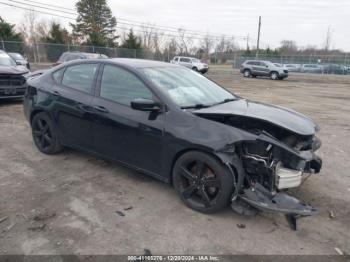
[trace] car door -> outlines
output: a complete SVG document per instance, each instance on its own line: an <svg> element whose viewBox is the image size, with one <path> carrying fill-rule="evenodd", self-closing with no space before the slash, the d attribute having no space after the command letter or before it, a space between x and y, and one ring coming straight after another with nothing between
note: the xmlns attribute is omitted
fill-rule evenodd
<svg viewBox="0 0 350 262"><path fill-rule="evenodd" d="M260 67L260 62L256 61L251 61L253 62L249 62L252 66L252 74L254 75L261 76L262 74L261 65Z"/></svg>
<svg viewBox="0 0 350 262"><path fill-rule="evenodd" d="M258 62L259 64L259 75L264 76L269 76L270 69L269 68L268 64L264 62Z"/></svg>
<svg viewBox="0 0 350 262"><path fill-rule="evenodd" d="M161 169L161 159L163 147L163 136L164 114L133 110L130 105L131 101L140 98L156 100L157 99L143 81L132 72L122 67L110 64L105 64L99 78L99 89L92 103L94 110L93 134L95 143L95 151L100 154L123 162L132 166L146 170L153 174L159 174Z"/></svg>
<svg viewBox="0 0 350 262"><path fill-rule="evenodd" d="M179 62L179 64L188 68L192 68L192 64L191 59L183 57L180 57Z"/></svg>
<svg viewBox="0 0 350 262"><path fill-rule="evenodd" d="M96 80L99 63L85 63L83 64L72 65L61 69L53 73L53 77L55 83L52 88L53 101L52 108L54 119L59 131L61 141L66 145L70 145L84 149L90 149L93 145L92 141L91 126L91 116L89 112L91 109L91 103L93 96L93 87Z"/></svg>

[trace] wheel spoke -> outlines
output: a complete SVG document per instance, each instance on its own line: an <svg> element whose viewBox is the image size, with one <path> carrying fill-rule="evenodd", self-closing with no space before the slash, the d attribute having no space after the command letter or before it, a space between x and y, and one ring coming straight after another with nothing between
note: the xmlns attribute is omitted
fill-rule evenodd
<svg viewBox="0 0 350 262"><path fill-rule="evenodd" d="M201 196L202 200L203 199L205 206L205 207L209 207L210 205L210 199L204 187L201 187L199 190L199 192Z"/></svg>
<svg viewBox="0 0 350 262"><path fill-rule="evenodd" d="M183 194L182 192L184 198L187 199L191 197L195 191L196 190L196 186L195 185L191 185L187 187L183 192Z"/></svg>
<svg viewBox="0 0 350 262"><path fill-rule="evenodd" d="M42 148L45 148L45 137L43 134L40 139L40 143Z"/></svg>
<svg viewBox="0 0 350 262"><path fill-rule="evenodd" d="M205 186L210 187L221 188L221 186L220 181L216 178L212 177L214 178L206 178L204 181Z"/></svg>
<svg viewBox="0 0 350 262"><path fill-rule="evenodd" d="M41 137L42 133L40 131L34 130L33 133L35 137Z"/></svg>
<svg viewBox="0 0 350 262"><path fill-rule="evenodd" d="M195 180L195 178L191 172L186 169L186 168L182 166L181 169L181 174L186 178L191 181L191 182Z"/></svg>
<svg viewBox="0 0 350 262"><path fill-rule="evenodd" d="M49 144L51 144L52 139L51 138L48 134L46 134L43 136L45 141Z"/></svg>
<svg viewBox="0 0 350 262"><path fill-rule="evenodd" d="M196 175L199 179L200 178L203 176L205 170L205 166L203 161L196 161Z"/></svg>
<svg viewBox="0 0 350 262"><path fill-rule="evenodd" d="M43 130L44 128L44 126L41 119L38 119L38 126L40 130Z"/></svg>

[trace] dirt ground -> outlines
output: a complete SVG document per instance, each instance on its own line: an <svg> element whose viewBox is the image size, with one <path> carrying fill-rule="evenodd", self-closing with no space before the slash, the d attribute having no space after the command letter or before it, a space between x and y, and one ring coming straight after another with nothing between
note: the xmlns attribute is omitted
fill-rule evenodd
<svg viewBox="0 0 350 262"><path fill-rule="evenodd" d="M246 79L228 67L218 67L210 71L208 76L240 96L292 108L313 118L322 128L319 134L323 144L318 153L325 161L321 173L313 176L299 189L294 190L295 195L320 209L317 216L300 219L298 232L291 231L282 215L262 213L255 217L246 217L236 214L228 208L214 215L204 215L191 210L184 205L170 186L151 178L120 166L68 149L60 155L50 156L40 154L33 144L29 126L24 117L21 102L0 101L0 254L143 254L146 248L154 254L337 254L335 247L350 255L350 80L350 76L294 75L283 81L273 81L266 79ZM244 223L245 229L236 225Z"/></svg>

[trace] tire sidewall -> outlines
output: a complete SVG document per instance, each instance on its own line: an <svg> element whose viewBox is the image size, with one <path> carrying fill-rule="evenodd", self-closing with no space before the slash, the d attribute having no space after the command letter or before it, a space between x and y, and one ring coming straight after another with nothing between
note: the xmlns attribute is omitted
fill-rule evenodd
<svg viewBox="0 0 350 262"><path fill-rule="evenodd" d="M249 69L245 69L243 73L243 76L248 78L249 77L251 76L251 71Z"/></svg>
<svg viewBox="0 0 350 262"><path fill-rule="evenodd" d="M49 154L55 154L61 151L62 150L62 146L59 141L58 139L57 132L53 123L50 117L47 113L43 112L40 112L33 117L31 124L33 141L36 146L42 153ZM52 143L49 147L45 149L41 148L42 147L38 145L34 135L34 125L38 119L42 119L48 124L49 128L52 138Z"/></svg>

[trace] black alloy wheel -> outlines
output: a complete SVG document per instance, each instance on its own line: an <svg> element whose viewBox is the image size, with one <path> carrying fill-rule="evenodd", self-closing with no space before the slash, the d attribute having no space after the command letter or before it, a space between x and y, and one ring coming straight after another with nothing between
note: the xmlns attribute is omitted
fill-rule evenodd
<svg viewBox="0 0 350 262"><path fill-rule="evenodd" d="M174 167L173 180L175 188L186 205L198 211L208 213L214 212L221 209L227 205L233 190L233 177L228 168L224 166L211 156L201 152L191 151L180 157Z"/></svg>
<svg viewBox="0 0 350 262"><path fill-rule="evenodd" d="M59 142L55 131L53 128L52 122L48 115L47 114L42 112L34 116L33 120L32 121L32 133L34 141L35 144L40 151L46 154L53 154L57 153L61 151L63 147L62 146Z"/></svg>

